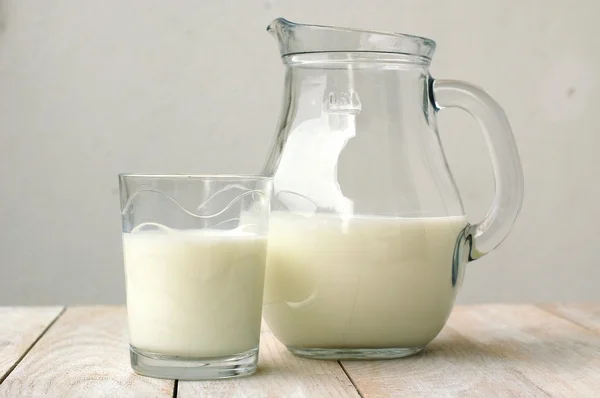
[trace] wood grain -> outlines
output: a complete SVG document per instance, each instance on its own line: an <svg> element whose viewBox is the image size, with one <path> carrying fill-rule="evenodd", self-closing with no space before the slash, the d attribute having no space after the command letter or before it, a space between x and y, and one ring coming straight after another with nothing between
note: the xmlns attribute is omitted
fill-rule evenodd
<svg viewBox="0 0 600 398"><path fill-rule="evenodd" d="M441 397L473 397L544 396L545 394L519 374L508 369L487 346L474 344L450 328L445 328L435 340L422 353L415 356L401 359L366 362L358 361L343 361L342 364L357 387L363 397Z"/></svg>
<svg viewBox="0 0 600 398"><path fill-rule="evenodd" d="M296 357L289 353L283 345L279 343L265 325L261 337L259 363L259 370L255 375L244 378L219 381L195 382L179 382L178 391L178 397L204 396L209 397L292 397L359 397L358 393L340 366L336 361L322 361L305 359Z"/></svg>
<svg viewBox="0 0 600 398"><path fill-rule="evenodd" d="M62 307L44 307L40 308L30 307L0 307L0 383L36 341L39 337L56 318L64 308Z"/></svg>
<svg viewBox="0 0 600 398"><path fill-rule="evenodd" d="M596 332L600 334L600 304L589 304L556 304L540 305L541 308L575 323L583 327Z"/></svg>
<svg viewBox="0 0 600 398"><path fill-rule="evenodd" d="M256 375L240 379L203 382L179 382L177 396L246 397L355 397L359 395L346 373L358 388L363 397L444 396L600 396L600 305L486 305L456 308L447 326L423 354L404 359L385 361L344 361L341 365L334 361L318 361L293 357L266 328L261 340L260 370ZM134 374L129 364L125 309L121 307L91 307L69 308L52 324L61 311L60 307L50 308L0 308L0 371L9 374L0 385L0 396L155 396L172 397L175 382L141 377Z"/></svg>
<svg viewBox="0 0 600 398"><path fill-rule="evenodd" d="M517 306L513 305L485 305L473 307L458 308L448 323L473 343L473 349L480 347L490 353L489 358L523 377L551 396L594 396L600 393L600 336L593 332L532 305Z"/></svg>
<svg viewBox="0 0 600 398"><path fill-rule="evenodd" d="M130 367L129 360L125 309L121 307L75 307L68 309L45 334L0 386L0 396L31 396L92 397L105 396L118 397L141 396L148 397L153 396L172 397L175 382L142 377L134 374Z"/></svg>

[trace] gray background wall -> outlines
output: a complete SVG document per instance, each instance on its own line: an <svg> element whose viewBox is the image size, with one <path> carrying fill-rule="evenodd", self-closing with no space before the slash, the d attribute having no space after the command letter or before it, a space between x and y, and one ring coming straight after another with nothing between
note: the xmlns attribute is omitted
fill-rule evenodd
<svg viewBox="0 0 600 398"><path fill-rule="evenodd" d="M461 302L496 301L600 300L600 235L596 224L600 218L600 133L598 122L600 55L600 3L595 0L455 1L343 0L148 1L0 0L0 304L121 303L124 299L116 173L126 172L259 173L272 138L279 109L283 72L275 42L263 30L278 15L297 21L397 31L433 37L439 44L431 72L435 77L463 79L482 86L503 105L511 121L522 156L527 193L521 215L510 236L498 250L468 267ZM457 110L440 113L440 128L448 157L472 222L483 217L493 195L493 177L485 143L473 119Z"/></svg>

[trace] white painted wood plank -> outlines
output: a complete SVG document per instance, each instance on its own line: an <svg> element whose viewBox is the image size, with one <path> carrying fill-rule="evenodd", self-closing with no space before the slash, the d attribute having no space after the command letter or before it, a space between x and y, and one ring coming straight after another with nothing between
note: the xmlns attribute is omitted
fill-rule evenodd
<svg viewBox="0 0 600 398"><path fill-rule="evenodd" d="M276 339L266 326L263 326L260 345L259 368L258 372L254 375L243 378L218 381L194 382L179 382L178 397L192 397L196 396L215 397L266 397L270 398L283 397L359 397L358 393L340 366L337 361L322 361L299 358L294 356L280 343Z"/></svg>
<svg viewBox="0 0 600 398"><path fill-rule="evenodd" d="M600 333L600 304L594 304L588 303L586 304L558 304L540 305L541 308L566 319L595 332Z"/></svg>
<svg viewBox="0 0 600 398"><path fill-rule="evenodd" d="M68 309L44 335L0 386L0 396L49 396L72 397L130 397L134 396L153 397L173 397L174 381L154 379L138 376L130 369L126 320L126 310L122 307L74 307Z"/></svg>
<svg viewBox="0 0 600 398"><path fill-rule="evenodd" d="M368 362L343 361L342 364L363 397L479 397L545 396L544 392L518 374L505 367L501 360L484 346L475 344L465 338L450 328L445 328L435 340L422 353L415 356L393 360L384 360Z"/></svg>
<svg viewBox="0 0 600 398"><path fill-rule="evenodd" d="M6 376L46 329L56 318L64 307L0 307L0 381L4 380Z"/></svg>
<svg viewBox="0 0 600 398"><path fill-rule="evenodd" d="M551 396L595 396L600 393L600 335L532 305L482 305L458 309L448 324L457 330L477 347L483 347L496 361L512 371L521 375Z"/></svg>

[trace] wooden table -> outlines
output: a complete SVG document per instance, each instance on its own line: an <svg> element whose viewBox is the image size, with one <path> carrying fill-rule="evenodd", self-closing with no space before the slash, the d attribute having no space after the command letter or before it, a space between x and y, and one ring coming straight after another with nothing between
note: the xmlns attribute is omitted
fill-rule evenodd
<svg viewBox="0 0 600 398"><path fill-rule="evenodd" d="M594 305L486 305L456 308L443 332L422 354L405 359L381 361L322 361L297 358L288 353L267 329L263 331L258 374L250 377L232 380L203 382L179 382L141 377L130 371L125 309L121 307L24 307L0 308L0 396L130 396L292 397L480 396L530 396L585 397L600 396L600 304Z"/></svg>

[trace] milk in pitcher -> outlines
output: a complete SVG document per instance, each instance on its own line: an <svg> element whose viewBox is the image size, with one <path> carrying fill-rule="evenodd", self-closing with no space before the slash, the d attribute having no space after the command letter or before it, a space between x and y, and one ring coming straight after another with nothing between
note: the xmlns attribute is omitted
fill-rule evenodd
<svg viewBox="0 0 600 398"><path fill-rule="evenodd" d="M272 331L285 346L296 348L385 348L422 347L434 338L442 328L450 313L460 281L453 273L453 257L458 235L467 224L465 217L405 218L358 216L346 220L331 216L306 216L275 212L271 217L263 314Z"/></svg>

